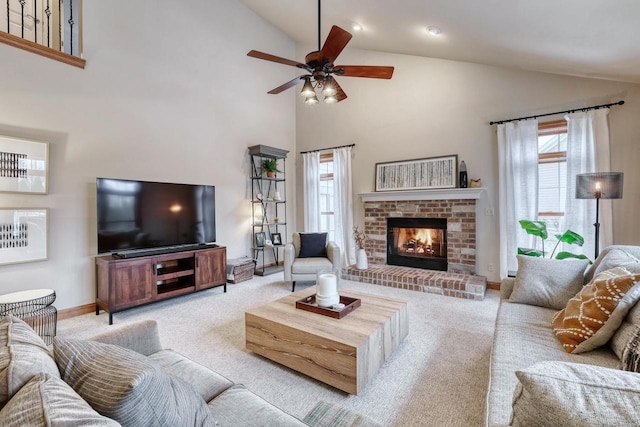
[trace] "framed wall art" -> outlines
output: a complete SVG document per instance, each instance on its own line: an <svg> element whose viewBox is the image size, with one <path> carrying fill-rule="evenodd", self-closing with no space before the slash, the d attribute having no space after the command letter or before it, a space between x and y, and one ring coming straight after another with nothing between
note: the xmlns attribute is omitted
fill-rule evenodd
<svg viewBox="0 0 640 427"><path fill-rule="evenodd" d="M376 163L375 180L375 191L417 190L426 189L434 189L455 188L457 185L457 155L450 155L446 156L400 161L380 163Z"/></svg>
<svg viewBox="0 0 640 427"><path fill-rule="evenodd" d="M258 232L256 233L255 234L255 239L256 247L263 247L265 246L266 238L266 233L264 232Z"/></svg>
<svg viewBox="0 0 640 427"><path fill-rule="evenodd" d="M48 260L48 208L0 208L0 265Z"/></svg>
<svg viewBox="0 0 640 427"><path fill-rule="evenodd" d="M34 141L4 136L0 136L0 192L11 192L37 194L48 194L48 143Z"/></svg>

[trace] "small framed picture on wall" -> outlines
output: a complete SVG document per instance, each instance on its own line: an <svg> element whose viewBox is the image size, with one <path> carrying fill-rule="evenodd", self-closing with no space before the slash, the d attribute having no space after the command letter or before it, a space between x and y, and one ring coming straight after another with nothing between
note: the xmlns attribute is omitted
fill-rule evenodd
<svg viewBox="0 0 640 427"><path fill-rule="evenodd" d="M272 233L272 239L273 245L277 246L282 244L281 234L279 233Z"/></svg>
<svg viewBox="0 0 640 427"><path fill-rule="evenodd" d="M266 236L265 232L258 232L256 233L255 234L255 239L256 247L263 247L265 246L265 242Z"/></svg>

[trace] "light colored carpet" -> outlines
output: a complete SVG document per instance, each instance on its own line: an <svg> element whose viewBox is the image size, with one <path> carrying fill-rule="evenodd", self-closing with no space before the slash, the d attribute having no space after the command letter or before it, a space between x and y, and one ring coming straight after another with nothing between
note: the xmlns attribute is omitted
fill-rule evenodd
<svg viewBox="0 0 640 427"><path fill-rule="evenodd" d="M488 380L490 351L499 297L496 291L488 291L484 301L475 301L342 280L341 288L408 300L410 333L359 396L349 395L250 352L244 348L244 311L287 295L291 289L282 282L282 275L278 274L229 285L225 295L221 287L178 298L128 310L114 315L114 326L108 326L108 314L89 314L58 322L58 336L85 338L118 326L145 319L158 321L163 347L171 348L220 373L235 382L244 384L251 390L277 406L301 419L321 400L339 405L367 416L385 426L483 426L485 399ZM301 290L305 284L296 287Z"/></svg>

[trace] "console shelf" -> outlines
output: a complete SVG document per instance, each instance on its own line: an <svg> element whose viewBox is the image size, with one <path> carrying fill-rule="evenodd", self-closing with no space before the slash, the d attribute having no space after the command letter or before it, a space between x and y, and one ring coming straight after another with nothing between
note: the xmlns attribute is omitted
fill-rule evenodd
<svg viewBox="0 0 640 427"><path fill-rule="evenodd" d="M96 257L96 316L101 309L109 313L109 324L113 324L113 313L145 304L195 292L217 286L223 286L226 293L226 247L213 247L204 249L134 258L118 258L111 255Z"/></svg>

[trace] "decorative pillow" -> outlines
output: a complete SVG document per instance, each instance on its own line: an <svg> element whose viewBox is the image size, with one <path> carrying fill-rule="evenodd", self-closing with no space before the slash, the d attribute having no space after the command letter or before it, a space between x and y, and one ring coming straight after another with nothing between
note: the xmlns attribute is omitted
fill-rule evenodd
<svg viewBox="0 0 640 427"><path fill-rule="evenodd" d="M313 427L382 427L381 425L362 415L350 411L337 405L332 404L324 401L320 401L303 419L303 422Z"/></svg>
<svg viewBox="0 0 640 427"><path fill-rule="evenodd" d="M44 342L28 324L11 314L0 320L0 406L6 402L35 375L42 372L60 378L58 369L51 353Z"/></svg>
<svg viewBox="0 0 640 427"><path fill-rule="evenodd" d="M559 310L565 307L570 298L574 296L582 287L584 278L584 272L588 264L588 260L570 259L560 260L518 255L518 271L515 279L513 291L508 301L555 309Z"/></svg>
<svg viewBox="0 0 640 427"><path fill-rule="evenodd" d="M627 343L623 351L621 362L621 369L627 371L633 372L640 373L640 327L636 327L636 328L632 337Z"/></svg>
<svg viewBox="0 0 640 427"><path fill-rule="evenodd" d="M640 272L640 261L632 255L621 249L617 248L612 248L603 258L595 269L593 277L604 271L617 267L624 267L628 270L634 273Z"/></svg>
<svg viewBox="0 0 640 427"><path fill-rule="evenodd" d="M178 426L183 425L206 426L215 426L215 421L205 402L189 384L164 372L160 366L145 356L135 352L118 346L89 341L74 340L55 337L54 342L54 355L63 379L67 383L98 412L117 421L125 426Z"/></svg>
<svg viewBox="0 0 640 427"><path fill-rule="evenodd" d="M326 257L326 245L327 233L300 233L300 249L299 258L320 257Z"/></svg>
<svg viewBox="0 0 640 427"><path fill-rule="evenodd" d="M592 350L607 343L620 326L625 316L640 298L640 274L632 274L622 266L600 273L573 298L568 302L566 308L555 314L552 323L555 334L563 345L566 352L576 354Z"/></svg>
<svg viewBox="0 0 640 427"><path fill-rule="evenodd" d="M43 373L36 375L17 392L0 412L0 424L5 427L72 425L87 425L101 427L120 426L117 422L99 414L68 385L60 379Z"/></svg>
<svg viewBox="0 0 640 427"><path fill-rule="evenodd" d="M618 370L585 364L551 361L537 363L521 371L517 371L516 375L519 381L514 393L510 426L555 426L572 427L595 426L625 426L640 425L640 382L637 374Z"/></svg>

